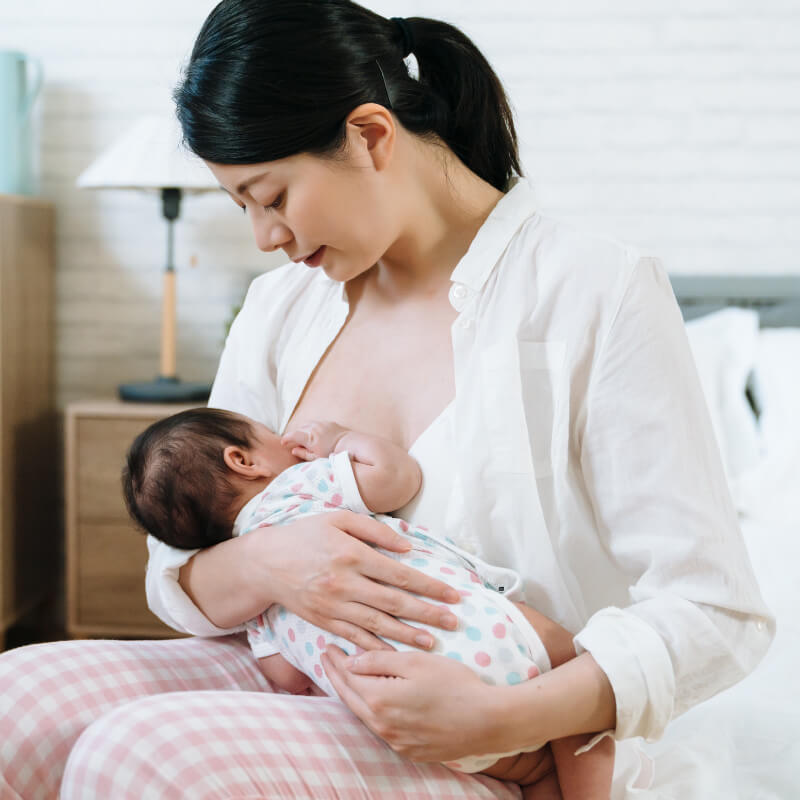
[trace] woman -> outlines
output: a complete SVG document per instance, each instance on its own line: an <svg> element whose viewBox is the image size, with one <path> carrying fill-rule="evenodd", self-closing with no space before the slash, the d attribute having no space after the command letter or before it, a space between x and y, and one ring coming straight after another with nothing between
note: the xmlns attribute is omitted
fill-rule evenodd
<svg viewBox="0 0 800 800"><path fill-rule="evenodd" d="M151 643L71 643L12 651L0 661L0 697L26 712L17 725L4 720L1 753L7 796L47 797L62 778L62 797L400 797L519 797L515 784L451 772L438 763L475 752L523 750L558 737L595 731L612 734L618 745L614 797L647 796L647 762L635 754L635 737L659 738L672 717L742 678L757 664L772 638L773 625L750 570L675 300L660 264L612 241L584 236L537 214L529 185L521 179L512 117L499 81L474 45L454 27L429 19L388 20L345 0L225 0L211 13L198 37L176 102L187 142L251 219L258 248L284 251L293 262L254 281L226 345L209 404L249 415L281 432L318 416L392 439L415 454L423 469L424 489L401 516L443 530L464 548L523 574L526 602L542 614L539 630L558 668L516 686L487 687L466 666L432 655L391 652L374 634L414 643L414 620L446 626L446 588L376 552L365 543L394 547L390 532L372 520L334 513L269 532L269 560L263 538L253 534L195 553L149 542L148 593L151 607L173 627L203 636L227 634L275 601L368 651L353 661L330 649L322 662L350 712L335 700L268 694L238 637ZM403 59L410 52L418 59L419 79L410 76Z"/></svg>

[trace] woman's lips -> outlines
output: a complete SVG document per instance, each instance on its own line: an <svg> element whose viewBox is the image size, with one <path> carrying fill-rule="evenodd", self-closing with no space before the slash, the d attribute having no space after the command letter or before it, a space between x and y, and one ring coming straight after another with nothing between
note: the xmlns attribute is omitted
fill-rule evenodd
<svg viewBox="0 0 800 800"><path fill-rule="evenodd" d="M303 260L305 264L310 267L316 267L320 265L325 251L325 246L322 246L307 258Z"/></svg>

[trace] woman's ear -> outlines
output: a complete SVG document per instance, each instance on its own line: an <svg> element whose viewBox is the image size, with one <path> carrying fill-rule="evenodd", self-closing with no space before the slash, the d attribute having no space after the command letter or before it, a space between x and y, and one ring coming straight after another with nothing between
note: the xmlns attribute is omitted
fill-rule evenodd
<svg viewBox="0 0 800 800"><path fill-rule="evenodd" d="M265 464L259 460L254 459L249 451L238 446L234 445L229 445L223 449L223 460L227 467L236 474L248 479L253 479L267 477L274 477L273 472L267 468Z"/></svg>
<svg viewBox="0 0 800 800"><path fill-rule="evenodd" d="M352 110L345 121L350 152L360 158L370 158L374 168L379 171L385 168L391 160L396 140L396 122L390 111L380 104L374 103L365 103Z"/></svg>

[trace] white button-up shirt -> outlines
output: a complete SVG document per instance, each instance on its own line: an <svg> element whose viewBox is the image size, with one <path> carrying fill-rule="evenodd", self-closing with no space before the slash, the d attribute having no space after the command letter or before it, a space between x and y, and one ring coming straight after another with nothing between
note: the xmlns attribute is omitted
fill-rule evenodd
<svg viewBox="0 0 800 800"><path fill-rule="evenodd" d="M526 602L576 633L576 647L590 652L611 682L617 703L617 737L658 738L671 718L744 677L760 661L774 634L774 620L762 600L745 549L677 303L661 263L617 242L581 233L536 213L531 186L519 179L495 207L451 276L450 302L459 313L452 330L456 390L453 410L458 452L455 461L464 504L464 530L459 539L490 563L515 569L523 577ZM348 316L346 292L320 271L289 263L254 280L229 334L209 404L249 415L282 432L309 377ZM177 583L178 569L195 551L179 551L151 539L147 585L150 608L170 626L199 635L223 634L194 607Z"/></svg>

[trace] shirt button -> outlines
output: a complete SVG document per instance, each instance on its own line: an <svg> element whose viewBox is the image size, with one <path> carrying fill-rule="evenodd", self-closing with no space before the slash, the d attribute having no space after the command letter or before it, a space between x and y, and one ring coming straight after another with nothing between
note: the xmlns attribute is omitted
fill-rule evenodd
<svg viewBox="0 0 800 800"><path fill-rule="evenodd" d="M465 304L468 294L467 287L459 283L454 283L451 287L449 293L449 299L451 304L456 311L461 311Z"/></svg>
<svg viewBox="0 0 800 800"><path fill-rule="evenodd" d="M759 631L763 631L765 627L765 622L762 620L760 618L756 624L756 626Z"/></svg>

